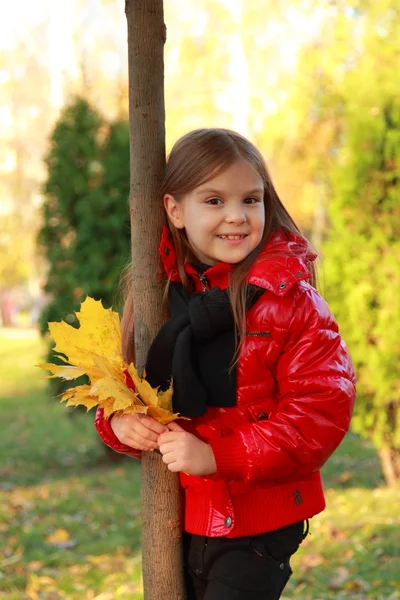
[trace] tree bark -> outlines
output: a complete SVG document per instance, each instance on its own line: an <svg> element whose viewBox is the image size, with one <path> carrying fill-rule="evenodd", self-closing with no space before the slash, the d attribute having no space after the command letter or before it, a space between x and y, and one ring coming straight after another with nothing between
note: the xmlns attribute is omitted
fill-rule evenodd
<svg viewBox="0 0 400 600"><path fill-rule="evenodd" d="M130 209L132 238L133 292L136 365L141 373L150 343L163 323L162 302L162 286L157 282L158 262L158 246L164 218L163 208L159 196L159 190L165 167L165 128L163 51L166 31L163 16L163 0L126 0L125 7L128 29L130 144L130 168L131 172ZM177 475L170 473L163 463L160 454L144 452L142 459L143 528L142 541L144 600L183 600L184 594L181 541L179 481Z"/></svg>
<svg viewBox="0 0 400 600"><path fill-rule="evenodd" d="M400 453L394 449L388 448L387 447L379 449L379 455L381 463L382 469L385 479L387 486L394 487L400 484Z"/></svg>

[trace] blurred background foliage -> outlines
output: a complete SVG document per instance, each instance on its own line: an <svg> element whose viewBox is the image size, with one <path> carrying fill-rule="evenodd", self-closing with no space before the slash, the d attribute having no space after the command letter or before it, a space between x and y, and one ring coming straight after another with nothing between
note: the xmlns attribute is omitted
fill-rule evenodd
<svg viewBox="0 0 400 600"><path fill-rule="evenodd" d="M115 121L109 125L85 99L77 97L64 108L50 138L50 150L46 158L47 175L43 187L42 224L38 234L38 251L42 252L48 267L44 291L49 299L39 315L41 335L46 335L48 322L62 319L74 326L79 326L74 312L87 295L102 301L107 308L117 303L119 274L130 258L130 218L128 202L129 190L129 126L127 121ZM59 393L71 386L71 382L51 379L52 394ZM61 362L52 353L53 342L50 342L48 361Z"/></svg>
<svg viewBox="0 0 400 600"><path fill-rule="evenodd" d="M358 395L352 427L354 431L376 445L385 482L392 487L400 485L400 109L398 86L400 54L400 4L395 0L198 0L164 0L168 36L165 52L165 80L167 148L184 132L202 126L230 127L249 137L263 152L283 202L320 254L320 287L331 306L354 359L358 381ZM9 7L7 18L0 22L0 266L0 307L3 326L38 324L47 345L46 322L63 319L74 325L74 312L87 293L119 309L118 278L130 255L129 209L129 151L126 23L123 0L72 0L68 4L39 0Z"/></svg>
<svg viewBox="0 0 400 600"><path fill-rule="evenodd" d="M130 257L130 220L128 207L129 183L129 126L127 121L116 121L109 125L83 98L78 98L65 108L51 136L49 153L46 159L47 175L43 189L42 222L38 237L38 244L47 260L48 268L45 290L53 299L41 313L41 329L43 333L47 330L47 322L58 318L62 315L70 315L69 322L73 321L72 312L88 294L97 299L103 299L108 308L113 302L118 281L118 274Z"/></svg>

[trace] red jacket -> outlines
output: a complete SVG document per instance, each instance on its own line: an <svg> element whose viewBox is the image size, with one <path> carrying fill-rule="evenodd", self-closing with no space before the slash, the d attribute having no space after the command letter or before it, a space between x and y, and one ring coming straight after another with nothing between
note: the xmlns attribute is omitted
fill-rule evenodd
<svg viewBox="0 0 400 600"><path fill-rule="evenodd" d="M237 372L237 404L233 407L225 408L209 407L205 415L179 423L212 446L217 464L217 474L203 477L180 474L180 480L185 492L185 530L191 533L214 537L239 537L270 531L313 516L325 508L324 494L319 470L338 446L349 427L355 393L355 380L352 363L335 321L325 301L307 282L309 275L306 265L316 257L308 251L305 239L277 231L271 237L250 271L248 281L267 290L247 313L247 333ZM96 426L102 439L115 450L137 456L141 453L120 443L99 408L96 417ZM226 289L231 264L219 263L204 272L210 286ZM175 281L179 281L172 244L165 230L160 248L167 274ZM201 291L204 287L195 268L188 264L186 270L195 283L196 290ZM301 257L298 252L301 247L304 251Z"/></svg>

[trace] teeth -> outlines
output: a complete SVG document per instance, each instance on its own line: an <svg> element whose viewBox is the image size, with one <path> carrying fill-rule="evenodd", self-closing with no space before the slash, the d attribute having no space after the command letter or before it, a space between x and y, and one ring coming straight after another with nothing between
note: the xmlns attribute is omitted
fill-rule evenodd
<svg viewBox="0 0 400 600"><path fill-rule="evenodd" d="M220 237L222 239L237 240L242 239L246 236L244 235L239 235L235 236L231 235L227 236L225 235L221 235L217 237Z"/></svg>

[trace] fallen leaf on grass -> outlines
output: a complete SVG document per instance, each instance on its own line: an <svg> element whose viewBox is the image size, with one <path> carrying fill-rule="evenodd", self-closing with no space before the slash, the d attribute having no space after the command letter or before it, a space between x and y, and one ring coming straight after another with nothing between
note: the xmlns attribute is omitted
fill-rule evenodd
<svg viewBox="0 0 400 600"><path fill-rule="evenodd" d="M345 540L347 536L345 532L341 530L334 527L330 528L329 526L329 529L328 534L331 539L336 540Z"/></svg>
<svg viewBox="0 0 400 600"><path fill-rule="evenodd" d="M68 573L75 576L78 575L84 575L93 567L89 564L87 563L85 564L75 564L68 567Z"/></svg>
<svg viewBox="0 0 400 600"><path fill-rule="evenodd" d="M332 590L339 590L343 588L345 584L348 580L350 576L350 570L345 567L341 566L336 569L334 577L331 578L328 583L328 588Z"/></svg>
<svg viewBox="0 0 400 600"><path fill-rule="evenodd" d="M24 509L25 510L29 509L32 505L32 495L31 491L23 488L16 488L10 493L9 500L9 504L13 509L20 510Z"/></svg>
<svg viewBox="0 0 400 600"><path fill-rule="evenodd" d="M43 597L43 592L56 591L57 589L57 585L56 580L46 576L37 576L36 574L32 573L29 577L25 590L25 593L30 600L41 600Z"/></svg>
<svg viewBox="0 0 400 600"><path fill-rule="evenodd" d="M101 555L89 555L87 556L87 560L92 564L98 566L106 567L109 565L112 558L109 554L105 554Z"/></svg>
<svg viewBox="0 0 400 600"><path fill-rule="evenodd" d="M360 578L356 578L347 581L344 586L344 590L345 589L349 591L361 591L365 592L369 590L370 588L370 584L366 581Z"/></svg>
<svg viewBox="0 0 400 600"><path fill-rule="evenodd" d="M70 536L67 530L60 528L58 528L50 535L46 538L46 542L61 549L67 549L75 547L79 543L75 540L70 538Z"/></svg>
<svg viewBox="0 0 400 600"><path fill-rule="evenodd" d="M320 554L313 552L310 553L305 555L301 557L300 561L301 567L305 570L307 570L315 567L321 565L325 561L324 557Z"/></svg>
<svg viewBox="0 0 400 600"><path fill-rule="evenodd" d="M37 561L37 560L35 561L30 561L27 565L27 567L28 571L35 572L39 571L43 566L43 562L41 561Z"/></svg>

